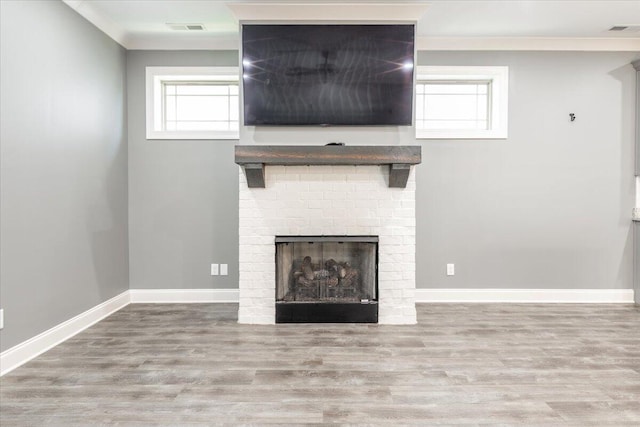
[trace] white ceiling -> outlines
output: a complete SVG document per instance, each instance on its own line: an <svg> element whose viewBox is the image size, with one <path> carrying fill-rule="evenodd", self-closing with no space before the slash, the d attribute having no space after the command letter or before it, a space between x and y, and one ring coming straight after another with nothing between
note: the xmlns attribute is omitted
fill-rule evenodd
<svg viewBox="0 0 640 427"><path fill-rule="evenodd" d="M388 15L398 20L398 13L389 15L389 11L397 9L407 19L417 20L418 47L426 49L478 49L623 50L640 51L640 0L563 0L444 0L387 2L351 0L347 3L336 1L259 1L225 0L62 0L128 49L236 49L239 45L239 20L273 19L282 16L281 20L329 19L338 20L359 20L370 17L374 20L382 20ZM204 23L205 31L175 31L168 28L167 23ZM638 26L633 30L614 32L607 31L614 25Z"/></svg>

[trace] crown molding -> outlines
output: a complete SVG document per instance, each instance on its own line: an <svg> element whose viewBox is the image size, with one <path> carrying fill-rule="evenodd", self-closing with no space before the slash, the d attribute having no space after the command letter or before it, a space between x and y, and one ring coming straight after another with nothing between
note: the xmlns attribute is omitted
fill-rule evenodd
<svg viewBox="0 0 640 427"><path fill-rule="evenodd" d="M61 0L67 5L107 35L123 47L127 48L127 32L117 24L97 11L92 3L87 0Z"/></svg>
<svg viewBox="0 0 640 427"><path fill-rule="evenodd" d="M346 2L334 3L259 2L243 3L225 3L239 21L369 21L406 21L417 22L426 11L428 4L421 2L353 3Z"/></svg>
<svg viewBox="0 0 640 427"><path fill-rule="evenodd" d="M143 35L129 36L125 47L129 50L231 50L238 51L240 44L238 37L231 37L225 38L191 34L180 35L174 34L159 34L157 35Z"/></svg>
<svg viewBox="0 0 640 427"><path fill-rule="evenodd" d="M496 38L444 38L418 37L416 41L418 51L595 51L624 52L629 51L640 52L640 38ZM240 44L238 37L218 38L201 36L179 37L168 35L156 36L130 36L125 47L130 50L239 50Z"/></svg>
<svg viewBox="0 0 640 427"><path fill-rule="evenodd" d="M513 37L468 37L460 38L448 37L417 37L417 50L432 51L458 51L463 50L474 51L640 51L640 38L591 38Z"/></svg>

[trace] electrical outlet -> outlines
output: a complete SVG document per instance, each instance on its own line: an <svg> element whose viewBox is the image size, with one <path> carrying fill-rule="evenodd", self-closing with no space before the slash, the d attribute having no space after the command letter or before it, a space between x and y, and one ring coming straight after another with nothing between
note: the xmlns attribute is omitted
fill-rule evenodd
<svg viewBox="0 0 640 427"><path fill-rule="evenodd" d="M216 276L219 275L219 264L211 264L211 274L212 276Z"/></svg>
<svg viewBox="0 0 640 427"><path fill-rule="evenodd" d="M446 269L448 277L449 276L454 276L455 274L455 264L447 264Z"/></svg>
<svg viewBox="0 0 640 427"><path fill-rule="evenodd" d="M220 264L220 275L225 276L229 275L228 274L228 264Z"/></svg>
<svg viewBox="0 0 640 427"><path fill-rule="evenodd" d="M3 329L4 325L4 310L2 309L0 309L0 329Z"/></svg>

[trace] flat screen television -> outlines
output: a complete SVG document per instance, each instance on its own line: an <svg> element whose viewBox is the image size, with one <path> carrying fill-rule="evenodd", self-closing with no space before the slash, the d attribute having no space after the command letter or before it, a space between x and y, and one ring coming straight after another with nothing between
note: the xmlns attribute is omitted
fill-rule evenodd
<svg viewBox="0 0 640 427"><path fill-rule="evenodd" d="M358 126L381 125L412 125L414 42L414 24L381 25L299 25L243 24L242 29L242 58L245 125L348 125Z"/></svg>

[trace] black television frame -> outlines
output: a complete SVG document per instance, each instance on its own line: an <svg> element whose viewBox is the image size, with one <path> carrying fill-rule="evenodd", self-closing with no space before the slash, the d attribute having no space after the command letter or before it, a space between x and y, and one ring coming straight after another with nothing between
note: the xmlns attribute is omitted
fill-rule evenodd
<svg viewBox="0 0 640 427"><path fill-rule="evenodd" d="M239 69L240 90L239 94L240 100L240 121L243 126L254 127L299 127L303 128L320 127L343 127L347 128L366 127L410 127L415 125L415 89L417 74L417 21L387 21L383 22L355 21L333 21L329 22L325 21L316 21L312 23L307 22L285 21L240 21L240 28ZM258 25L276 25L329 26L333 25L340 26L348 25L357 26L364 25L368 26L373 25L401 25L412 26L413 30L413 54L411 93L410 121L406 123L400 123L352 124L316 123L303 124L299 123L292 124L286 123L263 123L257 124L251 123L247 124L245 116L245 100L244 63L243 65L244 52L243 29L245 25L257 26Z"/></svg>

